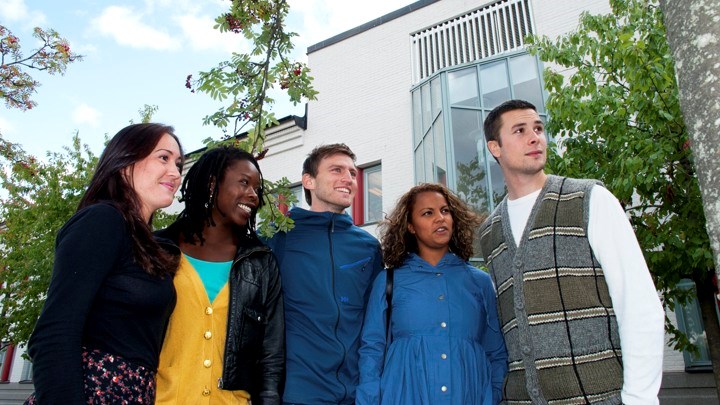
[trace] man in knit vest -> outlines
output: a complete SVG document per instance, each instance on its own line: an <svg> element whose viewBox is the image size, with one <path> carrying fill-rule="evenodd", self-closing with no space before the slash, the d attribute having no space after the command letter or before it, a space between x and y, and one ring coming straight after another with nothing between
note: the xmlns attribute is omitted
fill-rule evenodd
<svg viewBox="0 0 720 405"><path fill-rule="evenodd" d="M635 235L619 202L599 181L573 179L544 174L547 142L543 124L533 105L521 100L511 100L495 108L486 118L484 128L488 149L499 163L505 178L508 194L481 227L480 236L483 256L497 288L499 313L509 356L509 372L504 390L504 399L509 403L558 404L657 404L662 374L662 360L664 341L664 312Z"/></svg>

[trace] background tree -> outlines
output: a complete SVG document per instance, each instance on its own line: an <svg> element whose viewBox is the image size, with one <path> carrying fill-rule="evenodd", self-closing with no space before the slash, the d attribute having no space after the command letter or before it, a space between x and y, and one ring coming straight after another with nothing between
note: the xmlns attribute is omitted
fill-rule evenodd
<svg viewBox="0 0 720 405"><path fill-rule="evenodd" d="M690 147L694 155L694 165L697 172L707 223L707 228L714 254L716 277L720 271L720 192L720 166L717 161L720 154L720 144L718 140L720 129L720 104L717 99L720 94L720 45L720 0L660 0L660 5L664 15L668 41L674 57L679 89L681 107L690 138ZM703 319L705 325L712 325L714 321L712 304L717 290L717 285L707 283L698 286L698 293L708 297L701 301L710 308L703 309L703 314L711 316ZM714 345L709 348L713 364L718 395L720 398L720 346ZM720 329L707 327L708 339L720 343Z"/></svg>
<svg viewBox="0 0 720 405"><path fill-rule="evenodd" d="M249 54L233 53L230 59L205 72L200 72L196 81L189 75L185 86L192 91L206 93L216 100L227 101L227 104L214 113L205 117L204 123L217 126L223 133L222 139L205 139L206 146L212 147L219 143L232 142L243 149L260 157L264 154L265 128L279 123L270 109L275 100L268 94L272 89L285 91L291 102L296 104L304 100L314 100L317 93L312 87L308 67L303 63L291 60L289 56L294 48L292 38L297 34L286 31L285 22L289 9L287 0L232 0L229 10L216 18L215 28L222 32L242 35L253 45ZM259 213L265 224L272 222L275 227L261 226L260 233L269 237L276 229L287 230L293 223L278 210L279 203L296 202L295 197L289 191L287 178L276 182L266 182L268 204Z"/></svg>
<svg viewBox="0 0 720 405"><path fill-rule="evenodd" d="M4 99L7 108L18 108L22 110L32 109L37 104L30 98L40 84L31 77L27 70L45 71L50 74L64 74L67 65L73 62L82 60L82 56L72 52L67 41L59 36L57 32L51 29L46 31L38 27L34 29L33 36L41 41L41 46L31 51L29 56L23 56L19 39L8 29L0 24L0 98Z"/></svg>
<svg viewBox="0 0 720 405"><path fill-rule="evenodd" d="M546 106L549 114L548 131L561 139L560 152L549 151L549 170L568 176L598 178L617 196L629 216L657 287L665 303L671 308L687 299L689 292L677 287L682 278L692 278L698 286L712 282L713 262L697 178L694 170L687 132L680 109L673 60L666 40L662 15L655 0L610 0L612 15L582 14L578 30L554 41L544 37L530 37L530 52L567 70L569 79L555 70L545 69L545 83L550 95ZM693 350L695 346L666 319L666 327L676 350ZM705 328L717 327L717 320L712 324ZM709 347L720 343L709 341ZM700 301L707 298L699 294Z"/></svg>
<svg viewBox="0 0 720 405"><path fill-rule="evenodd" d="M81 196L89 182L98 159L92 154L87 146L82 146L76 133L71 147L66 147L62 153L48 153L47 163L27 154L17 145L0 138L0 186L3 191L0 201L0 217L4 221L5 231L0 233L0 282L2 298L2 313L0 317L0 335L4 340L16 343L27 342L42 307L52 271L55 236L58 230L76 210Z"/></svg>

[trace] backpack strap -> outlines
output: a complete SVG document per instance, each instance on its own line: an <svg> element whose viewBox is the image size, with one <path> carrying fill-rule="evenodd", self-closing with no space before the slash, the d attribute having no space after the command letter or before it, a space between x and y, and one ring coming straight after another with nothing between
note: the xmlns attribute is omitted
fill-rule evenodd
<svg viewBox="0 0 720 405"><path fill-rule="evenodd" d="M386 350L390 343L391 339L390 326L392 307L393 284L394 270L393 268L387 268L386 271L386 300L387 304L386 315Z"/></svg>

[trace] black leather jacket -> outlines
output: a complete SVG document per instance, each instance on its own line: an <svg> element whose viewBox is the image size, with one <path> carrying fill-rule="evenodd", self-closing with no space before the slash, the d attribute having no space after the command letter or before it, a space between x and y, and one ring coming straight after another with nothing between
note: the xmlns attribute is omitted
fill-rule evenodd
<svg viewBox="0 0 720 405"><path fill-rule="evenodd" d="M284 377L284 315L279 272L275 258L270 249L256 238L248 238L246 243L238 249L230 272L229 281L230 302L228 311L227 334L223 362L222 378L218 384L219 388L227 390L244 390L250 393L253 405L262 404L282 404L281 388ZM156 232L157 236L177 243L181 225L176 222L166 229Z"/></svg>

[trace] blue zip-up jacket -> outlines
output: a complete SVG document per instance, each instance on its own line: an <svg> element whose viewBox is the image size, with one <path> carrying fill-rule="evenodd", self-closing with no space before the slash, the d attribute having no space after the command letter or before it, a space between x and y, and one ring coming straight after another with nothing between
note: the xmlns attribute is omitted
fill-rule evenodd
<svg viewBox="0 0 720 405"><path fill-rule="evenodd" d="M286 404L353 404L359 379L358 352L365 309L373 280L382 269L382 259L379 243L376 238L353 224L349 215L326 212L314 212L294 207L288 214L294 221L294 228L286 233L280 232L267 242L274 252L279 263L284 297L286 342L287 374L283 399Z"/></svg>

